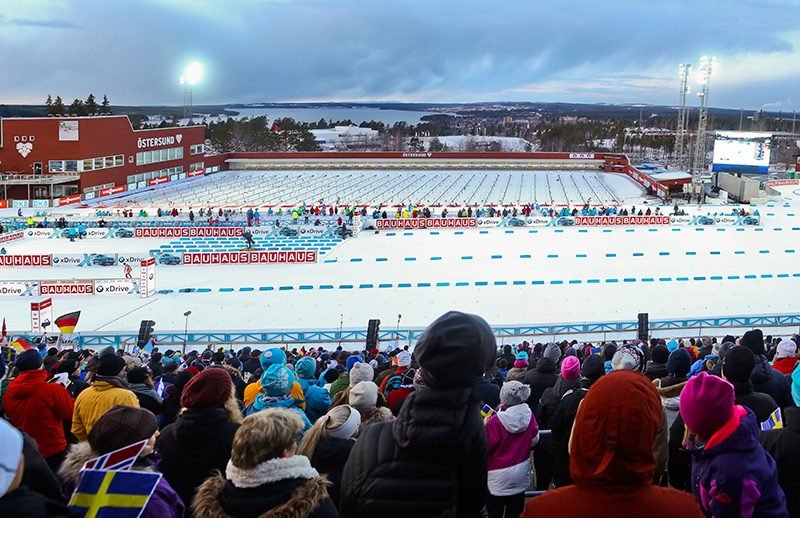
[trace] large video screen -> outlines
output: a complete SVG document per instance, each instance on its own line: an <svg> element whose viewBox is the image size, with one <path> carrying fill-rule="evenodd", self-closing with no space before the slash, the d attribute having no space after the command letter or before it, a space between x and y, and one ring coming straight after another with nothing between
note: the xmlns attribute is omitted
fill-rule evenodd
<svg viewBox="0 0 800 560"><path fill-rule="evenodd" d="M772 135L768 133L751 132L715 131L712 171L722 171L738 173L768 173Z"/></svg>

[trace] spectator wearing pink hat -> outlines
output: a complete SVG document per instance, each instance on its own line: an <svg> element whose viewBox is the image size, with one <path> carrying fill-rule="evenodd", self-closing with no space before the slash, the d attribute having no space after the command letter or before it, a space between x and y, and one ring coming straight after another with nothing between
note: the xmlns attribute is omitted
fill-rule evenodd
<svg viewBox="0 0 800 560"><path fill-rule="evenodd" d="M776 463L763 449L759 440L759 426L751 409L734 404L735 397L734 388L731 383L704 372L690 379L682 392L680 403L681 415L686 425L684 444L692 452L692 490L695 498L707 516L743 518L758 517L788 517L785 495L779 485Z"/></svg>

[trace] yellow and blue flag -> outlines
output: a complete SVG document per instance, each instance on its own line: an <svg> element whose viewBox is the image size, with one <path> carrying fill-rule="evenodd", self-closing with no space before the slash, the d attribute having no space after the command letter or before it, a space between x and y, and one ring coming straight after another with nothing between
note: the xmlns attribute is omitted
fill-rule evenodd
<svg viewBox="0 0 800 560"><path fill-rule="evenodd" d="M83 470L77 486L68 504L68 508L86 518L139 518L163 474L157 473L134 471Z"/></svg>
<svg viewBox="0 0 800 560"><path fill-rule="evenodd" d="M782 417L780 408L777 408L770 416L766 421L761 423L761 430L781 429L783 426Z"/></svg>
<svg viewBox="0 0 800 560"><path fill-rule="evenodd" d="M496 411L493 409L487 404L485 404L480 411L482 416L485 418L488 418L496 414Z"/></svg>

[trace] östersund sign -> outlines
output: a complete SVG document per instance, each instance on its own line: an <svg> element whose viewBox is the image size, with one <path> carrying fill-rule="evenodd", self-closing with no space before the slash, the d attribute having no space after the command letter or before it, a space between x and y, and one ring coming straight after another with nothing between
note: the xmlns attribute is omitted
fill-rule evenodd
<svg viewBox="0 0 800 560"><path fill-rule="evenodd" d="M177 135L175 136L170 136L151 138L139 138L136 146L140 149L155 147L168 146L178 144L182 141L182 135Z"/></svg>

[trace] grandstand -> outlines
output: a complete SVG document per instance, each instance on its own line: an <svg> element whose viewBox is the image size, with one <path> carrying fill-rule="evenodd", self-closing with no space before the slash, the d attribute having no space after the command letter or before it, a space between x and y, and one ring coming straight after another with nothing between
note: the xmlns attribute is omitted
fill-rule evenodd
<svg viewBox="0 0 800 560"><path fill-rule="evenodd" d="M547 206L581 206L585 204L609 206L640 202L643 190L627 176L596 171L501 171L459 168L454 166L446 170L366 170L318 171L305 169L294 171L227 171L175 184L169 188L159 187L142 192L130 191L112 200L114 206L143 207L255 206L295 207L320 203L377 207L408 206L454 207L469 206L518 206L530 203ZM106 206L112 203L108 198L86 202L87 206Z"/></svg>

